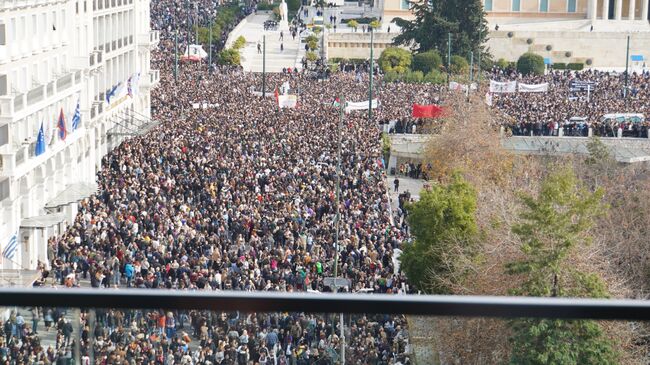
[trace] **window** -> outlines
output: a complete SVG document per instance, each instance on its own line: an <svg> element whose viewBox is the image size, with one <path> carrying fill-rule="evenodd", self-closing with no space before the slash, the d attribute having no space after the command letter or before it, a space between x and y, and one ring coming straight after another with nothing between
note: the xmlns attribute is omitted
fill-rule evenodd
<svg viewBox="0 0 650 365"><path fill-rule="evenodd" d="M548 12L548 0L540 0L540 12Z"/></svg>
<svg viewBox="0 0 650 365"><path fill-rule="evenodd" d="M512 0L512 11L517 12L521 11L520 10L520 0Z"/></svg>
<svg viewBox="0 0 650 365"><path fill-rule="evenodd" d="M4 24L0 24L0 45L6 45L6 25Z"/></svg>
<svg viewBox="0 0 650 365"><path fill-rule="evenodd" d="M576 4L576 0L568 0L568 12L571 13L575 13L577 5Z"/></svg>
<svg viewBox="0 0 650 365"><path fill-rule="evenodd" d="M32 16L32 34L33 36L37 36L38 31L37 27L38 29L37 15L35 14L33 15Z"/></svg>
<svg viewBox="0 0 650 365"><path fill-rule="evenodd" d="M485 0L484 6L484 10L487 11L492 11L492 9L493 5L492 0Z"/></svg>
<svg viewBox="0 0 650 365"><path fill-rule="evenodd" d="M400 9L405 10L409 10L410 8L409 0L401 0Z"/></svg>

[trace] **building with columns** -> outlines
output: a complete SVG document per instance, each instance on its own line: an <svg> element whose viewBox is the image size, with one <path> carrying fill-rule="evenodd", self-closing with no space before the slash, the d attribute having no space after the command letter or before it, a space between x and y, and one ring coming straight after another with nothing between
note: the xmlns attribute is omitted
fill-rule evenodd
<svg viewBox="0 0 650 365"><path fill-rule="evenodd" d="M158 43L158 32L150 29L149 0L1 0L0 5L0 252L2 269L35 269L38 261L47 262L47 239L62 232L75 218L79 201L95 191L95 174L101 166L102 157L143 126L150 125L150 90L158 83L159 71L150 69L150 50Z"/></svg>

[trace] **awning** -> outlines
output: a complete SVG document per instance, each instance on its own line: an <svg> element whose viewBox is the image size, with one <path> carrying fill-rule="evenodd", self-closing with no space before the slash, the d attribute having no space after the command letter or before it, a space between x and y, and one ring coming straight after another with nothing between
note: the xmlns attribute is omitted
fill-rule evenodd
<svg viewBox="0 0 650 365"><path fill-rule="evenodd" d="M81 183L74 183L66 186L63 191L45 205L45 208L55 208L77 202L97 192L97 184Z"/></svg>
<svg viewBox="0 0 650 365"><path fill-rule="evenodd" d="M553 64L551 58L544 58L544 64L547 65L551 65Z"/></svg>
<svg viewBox="0 0 650 365"><path fill-rule="evenodd" d="M60 213L48 214L44 215L25 218L21 220L20 228L45 228L53 226L62 222L65 220L65 212L58 212Z"/></svg>
<svg viewBox="0 0 650 365"><path fill-rule="evenodd" d="M636 62L640 62L644 61L644 59L643 55L631 55L631 61Z"/></svg>

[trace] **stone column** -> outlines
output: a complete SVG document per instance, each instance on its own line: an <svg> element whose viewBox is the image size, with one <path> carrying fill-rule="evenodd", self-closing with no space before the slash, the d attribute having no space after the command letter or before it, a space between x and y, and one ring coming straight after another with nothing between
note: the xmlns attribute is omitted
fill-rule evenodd
<svg viewBox="0 0 650 365"><path fill-rule="evenodd" d="M589 0L589 9L588 7L590 19L593 24L597 19L597 4L598 0Z"/></svg>
<svg viewBox="0 0 650 365"><path fill-rule="evenodd" d="M609 1L611 0L603 0L602 11L602 19L604 20L608 20L609 18Z"/></svg>
<svg viewBox="0 0 650 365"><path fill-rule="evenodd" d="M629 0L628 16L628 20L635 20L635 10L636 0Z"/></svg>
<svg viewBox="0 0 650 365"><path fill-rule="evenodd" d="M615 0L615 20L621 20L622 18L622 0Z"/></svg>
<svg viewBox="0 0 650 365"><path fill-rule="evenodd" d="M642 20L648 21L649 2L650 0L643 0L642 7L641 21Z"/></svg>

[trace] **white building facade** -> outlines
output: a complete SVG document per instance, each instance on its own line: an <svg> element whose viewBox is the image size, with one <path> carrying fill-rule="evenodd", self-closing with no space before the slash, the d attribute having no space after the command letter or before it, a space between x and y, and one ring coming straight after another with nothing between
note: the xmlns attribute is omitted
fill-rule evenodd
<svg viewBox="0 0 650 365"><path fill-rule="evenodd" d="M3 269L34 269L39 261L47 264L47 238L62 233L77 213L78 201L95 190L95 174L101 167L101 158L130 135L124 131L136 130L140 124L150 120L150 90L159 82L158 70L150 70L150 51L158 44L158 32L150 30L149 0L1 0L0 5L0 246Z"/></svg>

